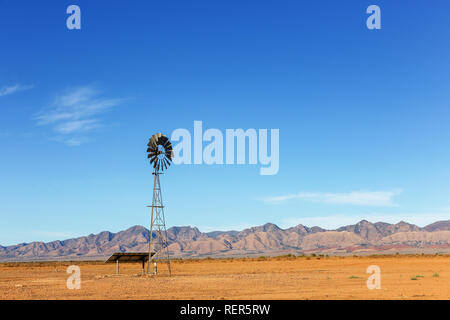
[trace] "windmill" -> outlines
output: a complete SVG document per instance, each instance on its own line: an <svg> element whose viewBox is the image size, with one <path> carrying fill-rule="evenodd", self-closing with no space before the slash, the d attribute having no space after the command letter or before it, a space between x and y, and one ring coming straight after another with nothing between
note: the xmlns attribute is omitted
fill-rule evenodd
<svg viewBox="0 0 450 320"><path fill-rule="evenodd" d="M147 206L152 208L150 229L149 252L149 257L147 269L147 273L150 273L151 263L154 259L167 259L169 274L171 274L169 250L168 249L168 238L165 223L164 209L161 192L160 181L159 177L171 164L173 156L173 148L169 139L164 135L160 133L157 133L150 138L147 146L148 158L154 169L153 175L154 175L153 197L152 206ZM153 239L153 232L155 232L155 239Z"/></svg>

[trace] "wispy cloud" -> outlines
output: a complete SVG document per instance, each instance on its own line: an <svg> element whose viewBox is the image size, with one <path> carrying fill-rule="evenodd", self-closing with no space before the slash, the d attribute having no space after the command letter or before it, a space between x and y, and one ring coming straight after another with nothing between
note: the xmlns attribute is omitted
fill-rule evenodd
<svg viewBox="0 0 450 320"><path fill-rule="evenodd" d="M6 96L9 95L22 91L28 90L33 88L35 86L31 85L23 85L17 84L13 86L5 86L1 88L0 89L0 97Z"/></svg>
<svg viewBox="0 0 450 320"><path fill-rule="evenodd" d="M62 141L70 146L77 146L81 144L86 140L79 136L102 126L100 116L114 107L120 104L125 99L113 99L102 97L100 92L93 87L89 86L84 86L67 90L61 94L57 95L51 106L41 111L36 117L37 125L44 126L51 126L54 131L60 135L57 140Z"/></svg>
<svg viewBox="0 0 450 320"><path fill-rule="evenodd" d="M79 138L69 138L71 139L64 140L64 143L68 145L69 146L78 146L82 144L85 141Z"/></svg>
<svg viewBox="0 0 450 320"><path fill-rule="evenodd" d="M302 199L300 200L332 204L358 205L369 206L395 206L393 199L396 195L401 194L401 190L395 190L393 191L356 191L345 193L311 193L303 192L295 194L264 198L264 202L274 204L280 203L295 199Z"/></svg>
<svg viewBox="0 0 450 320"><path fill-rule="evenodd" d="M98 120L99 119L86 119L84 120L80 120L70 121L64 122L55 126L55 130L59 133L64 134L70 134L76 132L85 132L93 129L99 127Z"/></svg>

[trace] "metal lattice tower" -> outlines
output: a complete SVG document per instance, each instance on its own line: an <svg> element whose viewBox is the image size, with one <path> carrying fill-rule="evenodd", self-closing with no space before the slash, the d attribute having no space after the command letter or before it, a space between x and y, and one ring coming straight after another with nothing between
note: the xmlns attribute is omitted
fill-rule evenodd
<svg viewBox="0 0 450 320"><path fill-rule="evenodd" d="M161 189L160 185L159 172L156 171L153 173L154 177L153 200L151 208L152 208L150 231L149 252L149 260L147 272L150 273L151 266L151 262L156 259L161 260L166 259L168 266L169 274L171 274L170 261L170 256L168 248L168 239L165 221L164 208L162 200ZM155 256L150 254L155 251ZM153 231L155 234L155 238L153 238Z"/></svg>
<svg viewBox="0 0 450 320"><path fill-rule="evenodd" d="M154 173L153 197L152 206L147 206L152 208L150 229L149 252L149 257L147 269L147 273L151 273L151 265L154 260L158 260L161 261L166 260L168 267L169 275L171 275L170 256L168 246L168 237L165 223L165 219L160 182L160 173L169 166L173 156L172 146L168 138L159 133L151 137L147 150L150 161L154 168ZM152 236L154 232L155 237Z"/></svg>

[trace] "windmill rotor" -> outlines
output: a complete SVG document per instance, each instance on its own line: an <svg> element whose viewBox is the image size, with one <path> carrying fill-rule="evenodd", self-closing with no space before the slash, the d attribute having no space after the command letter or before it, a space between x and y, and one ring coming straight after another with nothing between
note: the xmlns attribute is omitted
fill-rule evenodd
<svg viewBox="0 0 450 320"><path fill-rule="evenodd" d="M148 159L150 160L150 164L152 165L156 172L164 171L169 167L172 161L173 157L173 147L171 142L166 136L161 133L156 133L158 134L153 135L149 140L147 152L148 152Z"/></svg>

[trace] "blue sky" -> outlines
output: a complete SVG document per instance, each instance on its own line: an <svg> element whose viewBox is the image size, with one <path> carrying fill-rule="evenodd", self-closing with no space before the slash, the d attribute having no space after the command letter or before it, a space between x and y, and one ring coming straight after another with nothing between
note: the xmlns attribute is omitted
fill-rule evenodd
<svg viewBox="0 0 450 320"><path fill-rule="evenodd" d="M148 226L150 212L145 206L151 202L152 174L145 154L147 139L156 132L170 133L177 128L193 129L193 120L202 120L204 128L278 128L280 132L280 169L276 176L261 176L256 165L173 165L161 179L168 225L192 225L203 231L235 229L272 222L286 228L299 223L332 228L361 220L396 222L403 220L421 225L450 218L450 129L449 125L450 107L450 25L448 1L212 1L42 1L0 0L0 148L0 245L6 245L37 240L48 241L110 230L115 232L137 224ZM365 9L373 3L381 7L382 30L367 30ZM80 5L82 15L82 30L68 30L66 8L72 4Z"/></svg>

